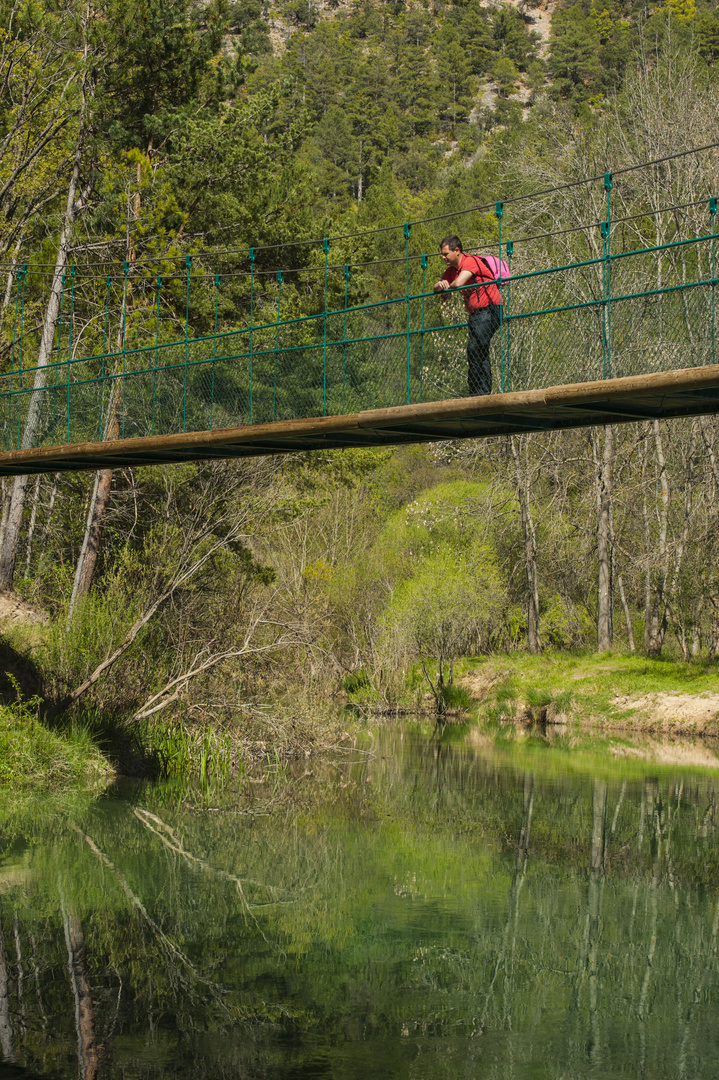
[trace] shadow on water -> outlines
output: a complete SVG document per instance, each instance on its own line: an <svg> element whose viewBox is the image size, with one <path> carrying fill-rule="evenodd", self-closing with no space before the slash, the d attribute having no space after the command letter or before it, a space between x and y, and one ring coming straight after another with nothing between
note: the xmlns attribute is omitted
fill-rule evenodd
<svg viewBox="0 0 719 1080"><path fill-rule="evenodd" d="M325 761L309 759L292 771L289 797L277 802L264 789L250 802L225 791L191 803L170 784L127 784L103 797L64 805L29 804L5 815L0 838L0 1076L75 1078L296 1078L538 1078L628 1076L714 1078L719 1054L718 1006L719 857L715 777L696 771L603 757L572 772L568 750L537 739L496 747L474 727L401 724L374 731L371 751Z"/></svg>

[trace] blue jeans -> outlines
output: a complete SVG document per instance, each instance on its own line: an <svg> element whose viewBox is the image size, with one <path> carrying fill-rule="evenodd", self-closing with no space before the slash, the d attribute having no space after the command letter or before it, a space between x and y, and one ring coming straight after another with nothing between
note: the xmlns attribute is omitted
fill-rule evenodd
<svg viewBox="0 0 719 1080"><path fill-rule="evenodd" d="M501 309L499 305L490 305L471 313L468 322L469 335L467 348L468 370L468 391L470 396L491 394L492 379L490 361L490 345L492 337L499 327L501 319Z"/></svg>

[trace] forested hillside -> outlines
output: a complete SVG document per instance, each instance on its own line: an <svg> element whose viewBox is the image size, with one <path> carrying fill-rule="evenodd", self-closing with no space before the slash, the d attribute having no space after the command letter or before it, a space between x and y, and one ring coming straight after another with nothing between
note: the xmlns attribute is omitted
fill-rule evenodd
<svg viewBox="0 0 719 1080"><path fill-rule="evenodd" d="M494 214L461 214L466 209L713 144L715 149L628 174L615 191L628 249L712 231L707 201L719 188L719 5L713 0L671 0L661 7L623 0L535 3L265 0L0 0L0 264L2 268L0 372L15 366L18 319L24 320L24 365L45 365L62 344L85 354L182 338L247 326L250 308L249 247L257 248L255 305L272 322L281 270L283 317L315 313L321 303L321 237L333 236L332 262L356 265L348 285L350 302L391 297L402 290L387 259L405 255L400 232L370 230L446 215L412 228L415 251L433 252L449 228L476 244L497 240ZM0 584L49 616L47 625L12 633L26 685L59 708L86 708L135 720L174 715L199 721L231 715L247 700L366 692L394 703L418 691L423 659L433 680L460 655L497 649L595 647L717 657L719 644L719 425L711 418L388 451L362 451L2 481ZM604 192L597 184L528 199L507 210L508 235L541 237L517 249L520 271L583 255L599 242L585 226L602 218ZM340 307L346 280L338 273L329 279L329 306ZM72 281L73 338L60 338ZM196 282L191 312L186 300L191 274Z"/></svg>

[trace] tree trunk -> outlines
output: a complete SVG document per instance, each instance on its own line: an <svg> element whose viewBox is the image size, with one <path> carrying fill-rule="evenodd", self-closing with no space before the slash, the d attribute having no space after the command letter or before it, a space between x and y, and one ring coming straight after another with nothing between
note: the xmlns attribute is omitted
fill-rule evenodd
<svg viewBox="0 0 719 1080"><path fill-rule="evenodd" d="M63 273L65 269L72 236L75 217L77 192L84 147L86 125L87 83L86 78L83 82L83 98L77 139L65 213L55 264L51 289L44 322L33 387L21 445L21 449L29 449L38 436L48 366L51 357L54 337L59 315ZM25 503L28 475L22 475L15 478L0 554L0 590L7 590L12 587Z"/></svg>
<svg viewBox="0 0 719 1080"><path fill-rule="evenodd" d="M610 502L610 538L612 557L612 581L616 580L626 625L628 646L631 653L636 651L630 611L624 586L623 575L617 570L616 561L617 547L615 537L614 525L613 502Z"/></svg>
<svg viewBox="0 0 719 1080"><path fill-rule="evenodd" d="M671 582L667 591L667 601L682 652L683 660L688 661L690 654L687 629L679 601L679 582L684 556L688 546L693 513L693 503L698 435L698 419L693 419L691 427L690 443L684 482L684 518L679 541L675 545L674 568Z"/></svg>
<svg viewBox="0 0 719 1080"><path fill-rule="evenodd" d="M600 461L598 439L592 436L596 473L598 589L597 612L597 647L599 652L608 651L613 645L613 592L612 569L611 516L611 494L612 468L614 448L614 434L612 425L607 425L605 429L603 453Z"/></svg>
<svg viewBox="0 0 719 1080"><path fill-rule="evenodd" d="M88 593L91 587L97 564L107 508L109 503L113 473L113 469L103 469L96 473L80 555L78 560L68 614L68 619L72 618L77 601ZM105 439L110 440L118 438L120 429L121 394L115 382L111 393ZM124 321L127 313L123 313L118 336L118 350L121 345L125 330Z"/></svg>
<svg viewBox="0 0 719 1080"><path fill-rule="evenodd" d="M646 573L645 619L645 645L648 655L655 658L661 654L667 627L667 583L669 563L669 553L667 544L670 491L659 422L655 419L653 426L659 485L661 493L661 507L659 513L659 534L658 539L659 573L657 582L652 589L651 568L649 564ZM646 555L648 565L651 558L651 540L649 526L649 520L645 498L644 505Z"/></svg>
<svg viewBox="0 0 719 1080"><path fill-rule="evenodd" d="M67 619L72 618L78 600L88 594L92 585L99 555L102 535L111 489L113 469L103 469L96 473L80 555L78 559ZM116 382L113 382L105 434L106 441L119 438L121 397ZM141 205L140 192L143 166L138 161L136 178L137 186L131 201L132 211L136 222L139 217ZM128 238L127 261L131 271L136 259L134 244L130 231L130 223L128 219ZM125 336L126 329L127 305L124 306L116 344L119 352ZM150 139L148 155L153 145Z"/></svg>
<svg viewBox="0 0 719 1080"><path fill-rule="evenodd" d="M702 642L701 625L701 618L704 605L704 595L699 597L694 609L694 620L692 630L692 636L691 653L692 657L697 657L700 655Z"/></svg>
<svg viewBox="0 0 719 1080"><path fill-rule="evenodd" d="M113 469L103 469L96 473L81 551L78 559L67 619L72 619L77 600L88 594L92 584L98 560L103 529L110 496L113 473ZM119 417L121 396L115 383L112 391L105 439L112 440L119 437ZM121 342L125 327L121 324L119 336Z"/></svg>
<svg viewBox="0 0 719 1080"><path fill-rule="evenodd" d="M104 469L96 473L83 542L77 566L68 614L68 619L72 618L77 601L89 592L97 565L104 522L111 489L113 469Z"/></svg>
<svg viewBox="0 0 719 1080"><path fill-rule="evenodd" d="M530 653L539 653L541 649L536 539L536 534L529 505L527 488L522 473L520 452L516 444L514 436L510 436L510 445L515 468L515 480L519 504L524 550L525 571L527 584L527 643Z"/></svg>
<svg viewBox="0 0 719 1080"><path fill-rule="evenodd" d="M32 544L36 521L41 481L41 474L38 474L36 480L35 491L34 493L26 547L26 574L29 575L32 550Z"/></svg>
<svg viewBox="0 0 719 1080"><path fill-rule="evenodd" d="M719 596L714 595L709 597L709 602L711 606L710 617L710 626L708 644L708 658L712 661L716 659L719 655Z"/></svg>
<svg viewBox="0 0 719 1080"><path fill-rule="evenodd" d="M44 526L42 536L41 547L44 549L49 533L51 521L52 521L60 476L60 473L55 473L53 480L53 487L52 487Z"/></svg>
<svg viewBox="0 0 719 1080"><path fill-rule="evenodd" d="M7 279L6 286L0 311L0 327L4 321L5 313L9 305L12 294L12 287L13 283L16 279L16 273L19 260L19 253L23 238L25 232L21 231L20 235L16 243L10 269L9 268Z"/></svg>
<svg viewBox="0 0 719 1080"><path fill-rule="evenodd" d="M2 497L2 519L0 522L0 549L2 546L6 526L9 509L11 493L9 485L6 481L5 476L0 479L0 490Z"/></svg>
<svg viewBox="0 0 719 1080"><path fill-rule="evenodd" d="M617 576L617 582L622 608L624 613L627 632L628 647L631 653L635 653L636 649L635 644L630 610L628 604L624 587L623 578L621 572Z"/></svg>

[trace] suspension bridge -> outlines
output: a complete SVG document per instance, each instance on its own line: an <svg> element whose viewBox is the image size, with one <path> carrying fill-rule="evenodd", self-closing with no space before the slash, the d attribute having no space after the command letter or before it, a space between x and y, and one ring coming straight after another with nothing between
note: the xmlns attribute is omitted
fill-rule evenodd
<svg viewBox="0 0 719 1080"><path fill-rule="evenodd" d="M603 177L607 217L596 225L597 243L587 258L516 272L513 241L502 241L503 203L496 203L497 251L509 263L510 275L499 282L503 317L492 344L493 394L467 397L466 316L458 295L445 304L431 291L436 256L410 253L411 224L404 227L405 252L392 279L405 285L401 296L348 305L351 266L329 267L330 240L323 240L323 301L315 314L281 317L283 272L276 272L277 308L270 320L266 298L256 305L255 249L248 250L249 318L242 329L218 330L221 277L215 274L213 332L197 338L189 334L191 289L197 286L189 255L180 281L186 292L184 336L161 340L163 278L156 277L156 304L144 303L134 324L144 343L128 347L128 294L132 292L132 268L126 262L119 280L122 296L121 334L114 352L108 349L109 275L106 306L77 328L76 268L64 271L52 351L41 364L29 362L38 341L26 329L25 299L33 269L21 265L15 272L14 321L6 368L0 375L0 476L285 453L333 447L365 447L538 431L719 412L716 292L717 198L704 199L706 230L653 246L617 245L610 203L613 180L609 172ZM334 269L344 276L344 305L329 305L328 276ZM211 312L213 297L205 291L203 305Z"/></svg>

